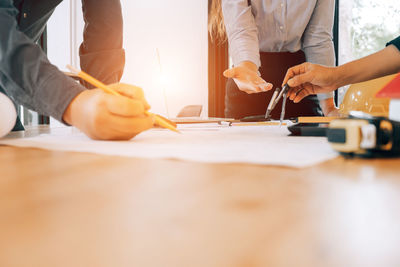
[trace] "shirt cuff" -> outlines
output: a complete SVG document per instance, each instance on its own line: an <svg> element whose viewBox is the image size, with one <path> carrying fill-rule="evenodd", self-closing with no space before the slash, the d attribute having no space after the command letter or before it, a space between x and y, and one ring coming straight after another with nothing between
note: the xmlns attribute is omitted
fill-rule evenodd
<svg viewBox="0 0 400 267"><path fill-rule="evenodd" d="M37 94L41 97L40 101L43 109L47 111L47 115L51 116L61 122L68 125L64 120L63 122L63 116L65 111L73 99L79 94L87 89L85 88L72 78L68 77L61 72L59 72L49 78L44 84L39 87L44 88L53 88L42 94Z"/></svg>
<svg viewBox="0 0 400 267"><path fill-rule="evenodd" d="M231 53L234 66L237 66L241 63L247 61L249 61L253 63L258 67L256 68L260 68L261 64L260 56L258 52L257 54L242 52L238 52L232 51Z"/></svg>
<svg viewBox="0 0 400 267"><path fill-rule="evenodd" d="M124 49L119 49L99 51L87 53L83 50L81 45L80 54L80 59L81 69L98 80L106 84L113 84L119 82L123 74L125 63L125 53ZM81 83L87 88L93 88L95 87L86 82Z"/></svg>

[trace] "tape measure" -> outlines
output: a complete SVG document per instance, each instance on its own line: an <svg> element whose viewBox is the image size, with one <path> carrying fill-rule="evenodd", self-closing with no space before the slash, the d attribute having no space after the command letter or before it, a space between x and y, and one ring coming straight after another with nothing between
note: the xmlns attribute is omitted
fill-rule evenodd
<svg viewBox="0 0 400 267"><path fill-rule="evenodd" d="M384 117L374 117L361 112L351 112L348 118L333 120L330 124L327 133L328 140L332 147L343 155L351 156L370 157L393 157L400 156L400 122L391 120Z"/></svg>

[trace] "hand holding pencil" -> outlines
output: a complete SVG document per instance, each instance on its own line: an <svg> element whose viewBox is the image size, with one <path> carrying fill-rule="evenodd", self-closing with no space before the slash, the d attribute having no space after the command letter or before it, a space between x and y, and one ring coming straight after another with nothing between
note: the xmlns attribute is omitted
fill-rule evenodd
<svg viewBox="0 0 400 267"><path fill-rule="evenodd" d="M166 128L177 131L175 127L159 117L147 111L150 107L144 98L142 90L138 87L125 84L116 84L107 86L96 80L87 74L79 71L73 68L69 69L83 79L97 87L99 89L88 90L81 93L72 100L65 112L63 118L65 122L75 126L81 130L87 135L93 139L108 140L129 140L141 132L151 128L156 123Z"/></svg>

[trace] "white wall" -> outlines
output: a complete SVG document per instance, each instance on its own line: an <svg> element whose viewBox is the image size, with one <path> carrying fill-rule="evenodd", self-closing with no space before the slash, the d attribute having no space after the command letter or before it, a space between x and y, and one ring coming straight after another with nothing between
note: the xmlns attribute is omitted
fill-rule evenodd
<svg viewBox="0 0 400 267"><path fill-rule="evenodd" d="M207 70L208 66L207 23L207 7L208 1L202 0L162 0L144 1L122 0L124 19L124 46L126 50L126 68L122 81L137 85L144 89L146 97L151 105L153 112L168 115L164 103L163 86L165 88L170 117L175 117L180 109L186 105L193 104L203 105L203 114L207 114L208 94L208 75ZM162 79L155 49L159 50L164 75Z"/></svg>

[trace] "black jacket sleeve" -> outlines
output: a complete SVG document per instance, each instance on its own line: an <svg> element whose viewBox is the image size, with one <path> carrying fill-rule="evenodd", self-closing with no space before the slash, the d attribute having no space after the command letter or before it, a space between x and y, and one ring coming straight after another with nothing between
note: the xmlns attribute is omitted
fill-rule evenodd
<svg viewBox="0 0 400 267"><path fill-rule="evenodd" d="M386 46L390 45L392 45L396 46L399 51L400 51L400 36L390 42L386 44L388 45Z"/></svg>

